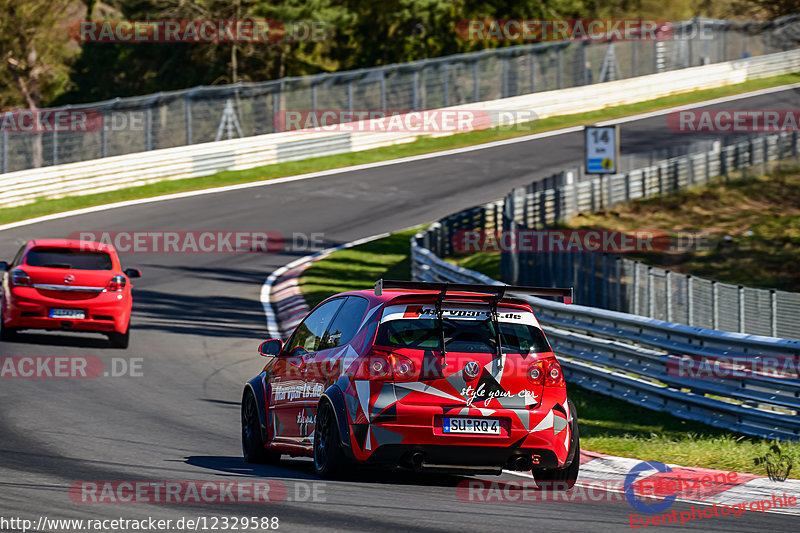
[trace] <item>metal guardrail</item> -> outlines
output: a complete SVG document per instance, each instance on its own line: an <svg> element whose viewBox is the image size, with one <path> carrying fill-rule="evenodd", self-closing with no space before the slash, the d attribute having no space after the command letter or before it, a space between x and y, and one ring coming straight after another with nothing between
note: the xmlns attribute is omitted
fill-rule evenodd
<svg viewBox="0 0 800 533"><path fill-rule="evenodd" d="M0 208L28 203L40 198L53 198L102 192L166 180L184 179L209 175L224 170L242 170L270 164L334 154L354 152L409 142L433 133L420 133L412 131L382 131L378 128L365 127L363 131L348 133L308 130L284 132L104 158L94 160L0 174ZM533 111L539 118L598 110L608 106L623 105L693 90L739 83L748 79L800 71L800 49L791 51L662 73L559 91L541 92L499 100L465 104L458 109L488 111L502 109ZM491 126L498 126L500 116L488 112ZM526 121L526 113L519 113L518 121ZM434 135L439 136L456 133L448 130Z"/></svg>
<svg viewBox="0 0 800 533"><path fill-rule="evenodd" d="M797 30L800 14L765 22L729 21L698 18L676 23L674 37L666 41L557 42L498 48L409 63L255 83L196 87L188 89L65 107L61 109L97 111L103 118L103 127L93 132L57 132L35 135L23 132L0 131L0 173L216 141L223 135L256 136L277 132L276 115L284 110L420 110L440 108L573 87L777 53L798 48ZM36 154L41 153L41 161L35 161Z"/></svg>
<svg viewBox="0 0 800 533"><path fill-rule="evenodd" d="M538 286L575 286L575 299L587 306L609 309L705 328L800 340L800 293L735 285L674 272L621 257L612 253L569 251L548 251L501 248L501 280L511 284ZM425 245L443 258L454 253L453 239L459 232L473 230L482 232L539 230L570 219L580 212L591 212L636 199L646 198L708 183L714 178L754 168L763 174L771 161L787 161L794 166L800 166L800 136L795 132L753 137L700 153L691 153L619 174L607 176L580 176L580 169L565 171L525 187L515 189L502 201L471 209L443 219L439 232L428 237Z"/></svg>
<svg viewBox="0 0 800 533"><path fill-rule="evenodd" d="M800 438L800 381L759 376L733 379L704 379L675 377L666 366L687 355L705 362L723 356L731 360L768 356L778 356L793 361L795 369L800 363L800 341L795 341L717 331L670 323L654 319L577 305L569 305L534 297L525 297L532 305L565 369L569 381L588 389L657 411L666 411L676 416L747 434L773 439L792 440ZM449 263L434 254L427 246L437 240L441 224L437 222L411 239L412 278L419 281L501 284L487 276ZM492 212L499 203L485 205L485 212ZM475 209L464 212L467 218L474 216Z"/></svg>

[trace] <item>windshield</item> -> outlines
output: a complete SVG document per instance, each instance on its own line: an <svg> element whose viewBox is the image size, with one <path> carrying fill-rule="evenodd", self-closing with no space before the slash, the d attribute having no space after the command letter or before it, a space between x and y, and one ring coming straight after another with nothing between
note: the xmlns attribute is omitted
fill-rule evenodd
<svg viewBox="0 0 800 533"><path fill-rule="evenodd" d="M30 251L27 255L26 264L32 266L41 267L88 270L112 270L112 261L110 256L106 252L77 250L66 248L62 249L46 248L38 248Z"/></svg>
<svg viewBox="0 0 800 533"><path fill-rule="evenodd" d="M442 350L437 319L398 319L381 323L376 340L376 345L404 348L411 348L435 350ZM443 328L447 352L496 353L495 328L491 320L456 320L443 318ZM524 355L532 353L550 352L551 350L541 330L536 327L527 324L500 322L500 330L503 353L516 353Z"/></svg>

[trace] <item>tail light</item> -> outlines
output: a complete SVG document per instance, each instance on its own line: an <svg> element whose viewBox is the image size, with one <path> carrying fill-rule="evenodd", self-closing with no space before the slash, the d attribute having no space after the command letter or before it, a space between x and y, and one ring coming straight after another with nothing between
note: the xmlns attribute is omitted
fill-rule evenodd
<svg viewBox="0 0 800 533"><path fill-rule="evenodd" d="M538 361L530 365L527 372L527 376L529 381L534 385L542 386L544 384L545 376L545 371L543 363L544 362Z"/></svg>
<svg viewBox="0 0 800 533"><path fill-rule="evenodd" d="M412 360L407 357L396 354L379 352L373 351L360 366L356 374L356 379L378 380L385 381L405 381L409 380L415 376L415 366Z"/></svg>
<svg viewBox="0 0 800 533"><path fill-rule="evenodd" d="M105 288L105 292L118 292L123 291L127 283L125 276L119 275L115 275L111 280Z"/></svg>
<svg viewBox="0 0 800 533"><path fill-rule="evenodd" d="M26 272L20 269L14 269L11 274L11 285L20 287L22 286L31 287L33 286L32 282L30 278Z"/></svg>
<svg viewBox="0 0 800 533"><path fill-rule="evenodd" d="M553 358L547 365L546 369L545 378L545 385L555 386L564 385L563 372L561 366L557 360Z"/></svg>

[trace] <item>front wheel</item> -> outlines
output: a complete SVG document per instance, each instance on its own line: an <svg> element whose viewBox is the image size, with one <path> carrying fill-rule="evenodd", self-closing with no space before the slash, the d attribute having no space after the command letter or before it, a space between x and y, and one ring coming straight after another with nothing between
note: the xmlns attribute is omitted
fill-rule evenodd
<svg viewBox="0 0 800 533"><path fill-rule="evenodd" d="M314 464L317 475L323 478L333 478L341 475L346 464L346 458L341 446L337 421L331 405L328 401L322 401L318 406L314 436Z"/></svg>
<svg viewBox="0 0 800 533"><path fill-rule="evenodd" d="M266 449L262 436L261 427L256 400L252 392L248 390L242 402L241 414L242 436L242 443L243 455L245 462L249 463L264 464L277 464L280 459L280 454L275 453Z"/></svg>

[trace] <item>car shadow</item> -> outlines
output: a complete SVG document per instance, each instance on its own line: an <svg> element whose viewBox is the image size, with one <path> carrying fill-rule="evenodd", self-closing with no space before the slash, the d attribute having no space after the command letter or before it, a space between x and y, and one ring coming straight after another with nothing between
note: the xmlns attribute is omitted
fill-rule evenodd
<svg viewBox="0 0 800 533"><path fill-rule="evenodd" d="M261 477L294 480L311 480L322 481L314 472L313 461L309 458L290 458L285 455L278 465L267 465L246 463L240 456L187 456L184 462L189 465L215 471L227 475ZM336 481L384 484L437 486L444 487L456 487L458 483L468 478L462 475L436 473L432 472L414 472L405 470L359 466L348 471L346 475Z"/></svg>
<svg viewBox="0 0 800 533"><path fill-rule="evenodd" d="M3 341L12 344L32 344L50 346L90 348L109 349L114 349L107 337L99 336L85 336L70 335L68 331L61 333L46 334L21 331L12 341Z"/></svg>

